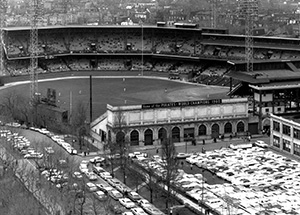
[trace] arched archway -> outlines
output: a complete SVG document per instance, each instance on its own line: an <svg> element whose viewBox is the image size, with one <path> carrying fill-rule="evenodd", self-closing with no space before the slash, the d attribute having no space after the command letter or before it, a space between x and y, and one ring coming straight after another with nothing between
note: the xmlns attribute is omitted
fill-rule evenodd
<svg viewBox="0 0 300 215"><path fill-rule="evenodd" d="M219 131L220 129L218 124L216 123L215 123L212 125L211 132L213 138L218 138L219 136Z"/></svg>
<svg viewBox="0 0 300 215"><path fill-rule="evenodd" d="M198 135L200 136L207 135L207 130L206 126L202 124L202 125L199 126L198 131Z"/></svg>
<svg viewBox="0 0 300 215"><path fill-rule="evenodd" d="M245 126L243 122L241 120L239 123L238 121L237 128L237 132L244 132L245 130Z"/></svg>
<svg viewBox="0 0 300 215"><path fill-rule="evenodd" d="M151 129L147 129L144 133L144 139L145 145L153 145L153 131Z"/></svg>
<svg viewBox="0 0 300 215"><path fill-rule="evenodd" d="M162 140L167 138L167 130L164 128L160 128L158 131L158 138L160 141L160 142L164 141Z"/></svg>
<svg viewBox="0 0 300 215"><path fill-rule="evenodd" d="M125 136L124 132L120 131L118 133L117 131L116 138L116 143L119 144L124 144L125 142Z"/></svg>
<svg viewBox="0 0 300 215"><path fill-rule="evenodd" d="M172 130L172 141L175 142L180 142L180 129L178 127L174 127Z"/></svg>
<svg viewBox="0 0 300 215"><path fill-rule="evenodd" d="M139 145L139 132L137 130L133 130L130 134L130 142L131 146L135 146Z"/></svg>
<svg viewBox="0 0 300 215"><path fill-rule="evenodd" d="M231 133L232 133L232 124L230 122L226 122L228 123L225 123L224 128L224 133L228 133L226 134Z"/></svg>
<svg viewBox="0 0 300 215"><path fill-rule="evenodd" d="M270 129L270 119L269 118L265 118L262 122L262 127L263 133L269 133Z"/></svg>

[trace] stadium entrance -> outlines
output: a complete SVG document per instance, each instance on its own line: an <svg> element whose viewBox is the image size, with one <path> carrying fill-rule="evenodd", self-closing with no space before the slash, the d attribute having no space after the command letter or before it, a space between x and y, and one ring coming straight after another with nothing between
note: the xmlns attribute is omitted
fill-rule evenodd
<svg viewBox="0 0 300 215"><path fill-rule="evenodd" d="M91 123L91 129L94 135L98 135L99 140L104 133L108 140L114 142L117 140L117 134L120 135L120 131L125 138L125 142L132 146L140 146L159 145L165 137L170 137L173 142L182 142L195 140L200 142L204 139L210 139L220 137L230 137L230 135L245 136L248 130L248 100L244 98L237 99L221 99L177 102L148 104L129 106L121 106L115 107L107 104L107 112Z"/></svg>

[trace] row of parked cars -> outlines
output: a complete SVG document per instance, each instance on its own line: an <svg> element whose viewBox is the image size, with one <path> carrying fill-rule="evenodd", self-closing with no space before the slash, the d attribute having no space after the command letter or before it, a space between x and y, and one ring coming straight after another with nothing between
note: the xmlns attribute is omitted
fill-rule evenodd
<svg viewBox="0 0 300 215"><path fill-rule="evenodd" d="M93 193L100 201L105 200L109 197L120 203L123 207L127 209L126 211L120 208L114 211L116 214L129 215L164 215L161 211L156 208L145 199L144 199L137 193L132 190L117 179L111 176L112 175L99 165L103 160L98 157L95 159L93 158L89 160L82 161L79 166L80 171L88 177L90 181L86 185L89 191ZM96 175L96 178L99 177L103 179L103 182L92 182L97 180L90 177L92 175Z"/></svg>
<svg viewBox="0 0 300 215"><path fill-rule="evenodd" d="M44 154L31 146L30 141L25 137L16 132L14 132L14 133L7 129L3 129L5 130L0 130L0 134L2 138L6 138L7 142L11 144L13 148L19 151L22 156L24 156L25 159L39 159L43 158Z"/></svg>
<svg viewBox="0 0 300 215"><path fill-rule="evenodd" d="M52 139L55 142L64 149L71 155L76 155L78 153L76 149L70 144L64 140L64 136L62 135L56 135L53 133L49 131L45 128L40 128L30 127L29 129L40 133L45 135Z"/></svg>

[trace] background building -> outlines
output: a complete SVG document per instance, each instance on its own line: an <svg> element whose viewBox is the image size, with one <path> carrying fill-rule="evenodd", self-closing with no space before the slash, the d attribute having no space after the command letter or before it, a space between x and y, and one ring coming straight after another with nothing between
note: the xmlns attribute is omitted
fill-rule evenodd
<svg viewBox="0 0 300 215"><path fill-rule="evenodd" d="M299 114L281 116L277 116L273 114L270 114L271 126L271 131L270 142L273 147L277 149L291 154L296 156L300 156L300 127Z"/></svg>

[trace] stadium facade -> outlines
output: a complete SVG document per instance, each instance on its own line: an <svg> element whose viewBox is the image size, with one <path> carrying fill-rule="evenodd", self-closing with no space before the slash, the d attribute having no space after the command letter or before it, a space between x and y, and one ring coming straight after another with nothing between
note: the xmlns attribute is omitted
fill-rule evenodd
<svg viewBox="0 0 300 215"><path fill-rule="evenodd" d="M94 121L91 126L94 135L98 135L98 139L103 139L105 136L109 142L122 138L132 146L136 146L159 145L163 138L167 137L171 138L173 142L179 142L195 140L199 141L204 139L218 138L221 136L227 137L237 135L244 136L248 130L248 100L245 98L239 98L237 99L221 99L177 102L148 104L129 106L115 106L107 105L107 109L106 113Z"/></svg>

